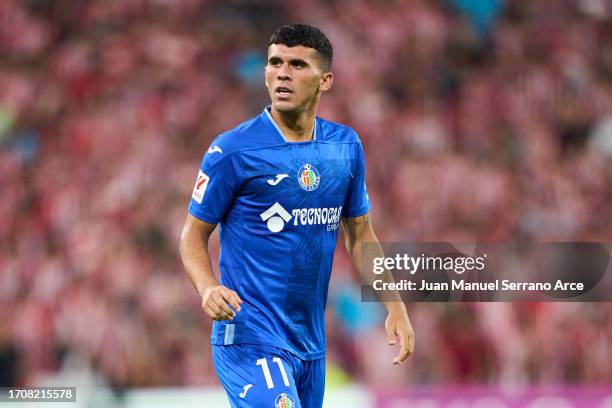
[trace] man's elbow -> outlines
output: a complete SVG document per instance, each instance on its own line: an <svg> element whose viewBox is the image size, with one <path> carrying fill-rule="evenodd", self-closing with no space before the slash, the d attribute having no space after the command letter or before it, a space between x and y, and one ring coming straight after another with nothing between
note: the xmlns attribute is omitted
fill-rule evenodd
<svg viewBox="0 0 612 408"><path fill-rule="evenodd" d="M182 257L183 256L184 256L186 247L189 239L188 237L189 233L187 227L185 226L182 230L179 239L179 251Z"/></svg>
<svg viewBox="0 0 612 408"><path fill-rule="evenodd" d="M187 223L183 228L180 235L179 244L179 248L181 255L184 255L188 248L192 247L195 239L197 239L198 235L194 228Z"/></svg>
<svg viewBox="0 0 612 408"><path fill-rule="evenodd" d="M182 254L188 248L198 247L199 248L203 246L205 250L208 246L208 242L214 226L209 226L202 223L199 224L188 219L181 232L179 242L179 246Z"/></svg>
<svg viewBox="0 0 612 408"><path fill-rule="evenodd" d="M352 257L355 254L353 254L355 247L355 241L349 237L346 237L345 242L345 247L348 254Z"/></svg>

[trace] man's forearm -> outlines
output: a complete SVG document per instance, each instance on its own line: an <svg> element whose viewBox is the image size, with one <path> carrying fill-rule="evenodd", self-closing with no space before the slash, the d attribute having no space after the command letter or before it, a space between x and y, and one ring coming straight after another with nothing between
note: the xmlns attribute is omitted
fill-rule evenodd
<svg viewBox="0 0 612 408"><path fill-rule="evenodd" d="M181 237L180 246L181 258L186 271L193 285L201 297L207 288L213 286L218 285L218 282L214 275L208 250L208 241L197 235L192 232L184 232Z"/></svg>
<svg viewBox="0 0 612 408"><path fill-rule="evenodd" d="M389 283L394 282L390 271L374 275L372 268L374 264L373 260L377 257L384 257L384 253L370 223L369 214L352 218L348 218L343 221L346 248L352 260L362 279L362 283L373 288L374 281L379 279ZM386 291L384 298L381 298L380 293L375 291L375 295L379 298L386 307L388 314L385 320L385 329L389 345L395 345L397 336L400 341L400 352L393 360L394 365L400 365L414 350L414 332L411 325L406 308L397 291ZM365 254L363 253L365 244L370 245Z"/></svg>
<svg viewBox="0 0 612 408"><path fill-rule="evenodd" d="M376 276L368 265L373 265L373 259L377 257L384 257L384 253L376 236L372 233L368 231L360 237L353 240L348 245L347 249L354 265L358 272L364 284L372 287L375 280L379 279L388 282L395 282L389 270L381 274ZM401 308L405 309L404 305L401 301L401 297L397 291L391 291L387 290L382 302L388 311L394 308ZM370 248L367 252L365 259L362 257L363 251L363 244L367 244Z"/></svg>

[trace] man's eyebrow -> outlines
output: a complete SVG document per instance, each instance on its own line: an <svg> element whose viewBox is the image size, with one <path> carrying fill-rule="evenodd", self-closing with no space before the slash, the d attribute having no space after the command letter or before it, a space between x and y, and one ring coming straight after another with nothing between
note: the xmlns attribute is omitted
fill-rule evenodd
<svg viewBox="0 0 612 408"><path fill-rule="evenodd" d="M309 65L309 64L306 60L299 58L291 58L293 59L289 59L289 63L292 64L296 64ZM273 55L268 58L269 63L270 62L275 61L283 61L283 58L279 56Z"/></svg>
<svg viewBox="0 0 612 408"><path fill-rule="evenodd" d="M308 65L308 62L306 60L299 58L293 58L295 59L291 59L288 61L292 64L299 64Z"/></svg>

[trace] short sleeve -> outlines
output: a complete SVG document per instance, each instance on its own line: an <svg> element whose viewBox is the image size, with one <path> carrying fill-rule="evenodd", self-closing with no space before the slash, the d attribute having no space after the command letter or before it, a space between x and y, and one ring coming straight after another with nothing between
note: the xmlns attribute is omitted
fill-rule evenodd
<svg viewBox="0 0 612 408"><path fill-rule="evenodd" d="M348 218L352 218L364 215L369 212L371 206L366 185L366 174L365 155L361 143L356 143L354 157L353 172L344 206L345 212L344 216Z"/></svg>
<svg viewBox="0 0 612 408"><path fill-rule="evenodd" d="M209 150L203 158L196 180L188 210L190 214L201 220L212 224L216 224L222 221L233 204L234 199L240 183L238 171L238 167L235 163L236 159L236 154L224 156L222 152Z"/></svg>

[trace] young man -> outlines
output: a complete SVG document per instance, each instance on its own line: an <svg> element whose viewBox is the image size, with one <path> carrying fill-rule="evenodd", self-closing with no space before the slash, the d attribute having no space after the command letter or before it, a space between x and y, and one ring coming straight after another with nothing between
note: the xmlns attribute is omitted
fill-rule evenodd
<svg viewBox="0 0 612 408"><path fill-rule="evenodd" d="M211 342L216 371L233 407L321 408L323 399L325 370L325 349L324 312L334 251L340 224L344 227L347 249L356 267L365 275L360 266L361 242L378 242L371 225L368 213L370 206L365 184L365 159L360 141L354 129L315 117L321 93L330 89L333 79L330 69L333 53L331 43L319 29L306 25L295 24L281 27L270 38L264 79L273 104L258 116L217 137L205 154L198 174L181 240L182 260L191 280L201 296L203 311L214 320ZM404 305L400 302L386 302L388 316L385 325L390 345L399 337L401 348L393 363L399 365L414 349L414 336ZM215 279L207 247L209 238L218 223L221 245L219 282Z"/></svg>

